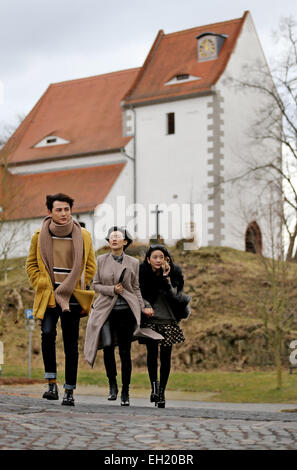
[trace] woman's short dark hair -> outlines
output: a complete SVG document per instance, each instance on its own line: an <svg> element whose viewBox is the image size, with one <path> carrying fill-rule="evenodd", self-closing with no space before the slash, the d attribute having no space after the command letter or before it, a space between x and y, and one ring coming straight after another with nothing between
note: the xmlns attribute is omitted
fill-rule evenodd
<svg viewBox="0 0 297 470"><path fill-rule="evenodd" d="M153 244L152 246L151 244L145 255L143 262L147 264L147 259L150 258L150 257L153 252L154 251L158 250L162 252L164 255L164 256L169 258L169 263L171 266L172 267L174 263L173 260L173 258L166 247L164 245L160 244Z"/></svg>
<svg viewBox="0 0 297 470"><path fill-rule="evenodd" d="M48 209L48 210L52 212L54 201L58 201L65 202L69 204L70 208L72 208L74 201L71 197L65 194L61 193L58 193L54 195L47 195L46 198L46 205Z"/></svg>
<svg viewBox="0 0 297 470"><path fill-rule="evenodd" d="M104 238L109 242L110 235L115 231L118 231L122 233L124 237L124 238L127 242L123 249L124 249L124 252L133 241L132 237L128 231L125 227L116 226L112 226L108 231L108 235Z"/></svg>

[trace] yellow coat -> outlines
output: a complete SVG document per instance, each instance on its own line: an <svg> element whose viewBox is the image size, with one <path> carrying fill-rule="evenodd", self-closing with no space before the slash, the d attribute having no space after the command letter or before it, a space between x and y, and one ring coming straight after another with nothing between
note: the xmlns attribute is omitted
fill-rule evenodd
<svg viewBox="0 0 297 470"><path fill-rule="evenodd" d="M33 314L36 318L43 319L47 307L55 307L56 305L52 281L43 261L40 252L39 239L40 229L36 231L31 240L30 250L26 263L26 271L31 284L35 291L35 295L33 309ZM83 261L81 269L80 277L73 292L73 294L80 305L82 309L81 315L85 316L89 314L94 296L94 291L85 289L88 283L92 280L96 272L96 262L90 233L86 229L82 228L83 243L84 247Z"/></svg>

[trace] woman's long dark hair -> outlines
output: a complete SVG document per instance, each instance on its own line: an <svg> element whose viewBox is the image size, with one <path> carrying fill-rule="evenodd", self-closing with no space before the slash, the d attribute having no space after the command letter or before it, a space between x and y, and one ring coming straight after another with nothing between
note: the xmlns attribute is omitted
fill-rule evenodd
<svg viewBox="0 0 297 470"><path fill-rule="evenodd" d="M157 250L161 251L163 253L165 258L167 258L171 268L173 268L174 264L173 258L166 247L164 245L160 244L154 244L150 246L146 253L144 258L143 263L149 266L150 266L147 260L148 260L153 252Z"/></svg>
<svg viewBox="0 0 297 470"><path fill-rule="evenodd" d="M183 275L180 267L174 264L173 259L171 255L165 246L160 244L156 244L150 246L146 253L143 261L140 266L140 276L139 278L140 288L144 299L154 303L160 289L166 288L166 283L168 290L168 285L165 281L164 285L164 279L162 275L158 275L152 270L151 265L147 262L153 252L157 250L160 250L168 260L171 269L169 275L171 282L174 287L177 287L178 291L182 290L184 284Z"/></svg>

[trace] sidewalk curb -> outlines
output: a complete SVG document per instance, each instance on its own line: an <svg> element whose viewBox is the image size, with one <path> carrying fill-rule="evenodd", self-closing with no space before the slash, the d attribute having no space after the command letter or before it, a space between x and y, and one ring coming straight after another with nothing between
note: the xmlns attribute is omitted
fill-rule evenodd
<svg viewBox="0 0 297 470"><path fill-rule="evenodd" d="M22 396L6 395L0 395L0 413L28 414L33 413L48 413L59 410L59 412L64 413L95 414L112 415L145 416L158 417L163 416L177 418L185 418L196 419L194 418L229 420L262 421L297 422L297 415L288 410L279 412L257 411L229 410L225 409L205 408L170 407L170 400L165 409L160 409L150 406L137 406L123 407L106 404L88 404L76 402L76 406L73 408L61 407L60 401L54 402L41 399Z"/></svg>

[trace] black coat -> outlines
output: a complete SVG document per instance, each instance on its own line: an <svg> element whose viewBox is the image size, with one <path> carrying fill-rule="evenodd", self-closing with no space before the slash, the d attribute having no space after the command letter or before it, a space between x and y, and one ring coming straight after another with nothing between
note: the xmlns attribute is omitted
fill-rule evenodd
<svg viewBox="0 0 297 470"><path fill-rule="evenodd" d="M142 296L144 300L149 302L153 306L160 292L169 295L172 290L172 287L176 287L178 292L182 291L184 284L184 279L183 274L181 268L177 265L171 265L171 269L169 274L171 285L168 281L163 275L162 272L159 275L153 271L150 265L146 263L141 263L139 271L139 284Z"/></svg>

